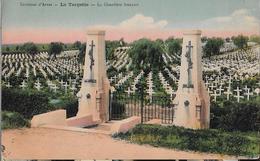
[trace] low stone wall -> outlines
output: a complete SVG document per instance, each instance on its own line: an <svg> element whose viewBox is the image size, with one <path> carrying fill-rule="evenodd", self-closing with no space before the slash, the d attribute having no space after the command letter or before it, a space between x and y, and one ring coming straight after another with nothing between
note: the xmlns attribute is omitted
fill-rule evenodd
<svg viewBox="0 0 260 161"><path fill-rule="evenodd" d="M93 121L93 116L91 115L88 115L79 117L75 116L77 117L68 118L66 121L66 125L68 126L81 127L85 127L95 125L99 123L100 122Z"/></svg>
<svg viewBox="0 0 260 161"><path fill-rule="evenodd" d="M125 133L135 127L136 125L141 123L141 117L135 116L122 120L114 122L112 126L111 127L111 132L112 134L119 133Z"/></svg>
<svg viewBox="0 0 260 161"><path fill-rule="evenodd" d="M55 125L66 126L66 110L55 110L57 111L53 111L37 115L34 115L31 121L31 127L39 127L45 125Z"/></svg>

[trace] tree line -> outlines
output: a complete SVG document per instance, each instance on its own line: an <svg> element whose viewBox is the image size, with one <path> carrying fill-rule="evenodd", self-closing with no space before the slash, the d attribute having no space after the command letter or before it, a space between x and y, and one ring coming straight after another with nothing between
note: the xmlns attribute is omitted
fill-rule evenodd
<svg viewBox="0 0 260 161"><path fill-rule="evenodd" d="M149 39L145 38L140 39L128 44L127 44L122 37L120 40L106 40L106 60L115 60L114 50L119 47L128 45L132 47L129 52L130 57L135 61L134 65L138 68L145 68L158 65L162 63L162 58L161 56L163 52L167 52L170 56L175 54L180 55L181 53L182 38L174 38L172 36L165 40L159 39L153 41ZM33 56L41 51L47 51L51 57L57 58L55 56L65 50L71 50L76 49L80 51L79 58L79 62L84 62L85 51L86 49L86 44L76 40L73 44L65 44L61 42L52 42L48 44L36 44L32 42L28 42L20 45L3 45L2 52L5 53L26 52ZM221 54L220 50L223 46L225 42L229 43L233 42L234 45L240 50L246 50L248 47L247 42L254 42L260 44L260 36L256 35L249 36L239 35L235 36L224 38L226 39L216 37L210 38L205 37L205 36L201 38L202 43L204 43L203 50L203 57L209 57Z"/></svg>

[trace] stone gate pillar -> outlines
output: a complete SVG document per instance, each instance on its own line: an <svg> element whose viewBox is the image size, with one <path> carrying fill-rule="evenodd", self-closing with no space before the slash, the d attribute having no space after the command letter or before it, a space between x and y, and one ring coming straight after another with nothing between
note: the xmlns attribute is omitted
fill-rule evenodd
<svg viewBox="0 0 260 161"><path fill-rule="evenodd" d="M182 54L181 59L180 78L177 91L176 96L174 100L175 108L175 115L174 124L178 126L182 126L184 127L196 129L201 128L209 128L210 114L210 98L208 93L205 87L202 77L202 59L201 34L201 30L193 30L184 32L183 37Z"/></svg>
<svg viewBox="0 0 260 161"><path fill-rule="evenodd" d="M79 106L78 110L77 117L83 117L88 115L92 115L94 121L98 121L103 122L108 121L109 109L109 90L110 86L109 81L107 77L106 71L105 50L105 31L96 30L92 30L87 32L87 37L86 50L85 59L84 72L80 91L77 95L79 98Z"/></svg>

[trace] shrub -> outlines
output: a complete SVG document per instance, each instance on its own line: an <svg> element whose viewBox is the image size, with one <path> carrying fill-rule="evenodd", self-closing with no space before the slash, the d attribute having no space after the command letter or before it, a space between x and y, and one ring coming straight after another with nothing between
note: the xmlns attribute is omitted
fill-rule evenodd
<svg viewBox="0 0 260 161"><path fill-rule="evenodd" d="M68 95L64 95L66 96L59 97L61 98L54 101L56 102L51 104L56 108L54 109L64 109L66 110L66 114L67 116L65 117L69 118L75 116L76 116L76 115L78 111L78 99L75 97Z"/></svg>
<svg viewBox="0 0 260 161"><path fill-rule="evenodd" d="M128 132L124 134L121 133L113 136L123 139L129 140L136 143L143 144L149 144L155 146L180 149L181 150L189 150L205 152L217 153L235 155L256 155L258 152L258 144L260 140L255 136L251 136L250 138L245 134L237 132L227 132L219 130L211 129L204 129L200 130L186 129L182 127L171 126L151 125L142 124L135 127L135 128Z"/></svg>
<svg viewBox="0 0 260 161"><path fill-rule="evenodd" d="M1 128L4 129L15 128L24 127L28 127L29 125L29 124L28 120L24 119L24 117L20 114L16 112L2 111L2 115Z"/></svg>
<svg viewBox="0 0 260 161"><path fill-rule="evenodd" d="M53 107L47 102L49 102L48 97L47 95L41 92L30 90L11 89L3 88L2 91L2 110L4 110L12 112L17 112L24 116L23 117L27 119L31 119L33 115L39 114L53 110Z"/></svg>
<svg viewBox="0 0 260 161"><path fill-rule="evenodd" d="M256 124L260 117L259 115L260 113L260 107L259 103L252 101L248 102L234 103L230 101L225 101L221 103L223 104L212 103L211 106L211 118L210 127L213 128L218 128L230 131L238 130L241 131L247 131L254 130L254 131L258 130L257 124Z"/></svg>

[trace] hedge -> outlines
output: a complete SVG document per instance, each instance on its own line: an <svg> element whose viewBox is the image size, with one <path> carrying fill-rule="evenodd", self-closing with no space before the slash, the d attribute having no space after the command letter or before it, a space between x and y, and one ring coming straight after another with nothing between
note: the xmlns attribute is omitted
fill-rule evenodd
<svg viewBox="0 0 260 161"><path fill-rule="evenodd" d="M216 103L212 103L211 106L211 113L210 128L223 129L229 131L257 131L259 128L256 122L260 122L260 103L256 101L248 101L239 103L228 101L221 101L223 102Z"/></svg>
<svg viewBox="0 0 260 161"><path fill-rule="evenodd" d="M44 113L50 111L54 109L49 103L48 97L45 93L32 90L11 89L4 88L2 90L2 110L13 112L17 112L24 116L23 117L27 119L31 119L34 115Z"/></svg>
<svg viewBox="0 0 260 161"><path fill-rule="evenodd" d="M68 96L64 96L60 98L60 102L52 104L55 108L56 109L65 109L66 111L67 118L69 118L75 116L76 116L76 115L78 111L78 99L75 97Z"/></svg>
<svg viewBox="0 0 260 161"><path fill-rule="evenodd" d="M173 149L187 150L216 153L234 155L242 155L253 156L258 154L259 147L258 146L260 139L256 137L251 138L244 134L237 132L226 132L219 130L208 129L200 130L186 129L181 127L171 126L152 125L140 124L130 131L125 134L121 133L114 135L115 138L119 138L131 141L132 142L142 144L149 144L158 147L175 148Z"/></svg>
<svg viewBox="0 0 260 161"><path fill-rule="evenodd" d="M2 113L1 128L4 129L16 128L23 127L28 127L29 125L29 121L25 119L22 115L16 112L2 111Z"/></svg>

